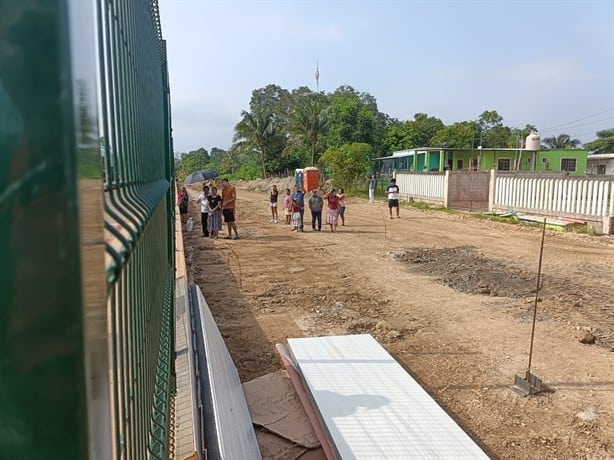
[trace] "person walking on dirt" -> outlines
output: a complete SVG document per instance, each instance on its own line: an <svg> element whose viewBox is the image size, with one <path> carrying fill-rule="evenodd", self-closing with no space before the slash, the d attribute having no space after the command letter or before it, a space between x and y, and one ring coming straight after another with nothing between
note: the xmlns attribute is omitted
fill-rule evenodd
<svg viewBox="0 0 614 460"><path fill-rule="evenodd" d="M239 237L235 221L235 217L236 191L235 187L230 185L228 179L222 179L222 213L228 229L228 235L226 239L232 239L232 230L234 230L235 235L234 239L239 239Z"/></svg>
<svg viewBox="0 0 614 460"><path fill-rule="evenodd" d="M330 225L331 232L336 233L338 218L339 201L335 190L333 187L324 197L327 201L327 206L326 223Z"/></svg>
<svg viewBox="0 0 614 460"><path fill-rule="evenodd" d="M222 212L221 208L222 202L222 197L219 196L217 192L217 187L213 186L211 189L211 193L208 198L209 215L208 218L208 231L210 238L214 239L218 239L219 233L222 227Z"/></svg>
<svg viewBox="0 0 614 460"><path fill-rule="evenodd" d="M300 212L301 221L300 222L300 227L299 231L303 232L304 226L304 197L305 193L302 189L302 185L296 185L294 189L294 193L292 195L292 200L296 199L301 209Z"/></svg>
<svg viewBox="0 0 614 460"><path fill-rule="evenodd" d="M198 200L200 204L201 210L201 221L203 236L208 238L209 234L208 227L209 205L208 198L210 195L209 186L204 183L202 191L203 190L199 196Z"/></svg>
<svg viewBox="0 0 614 460"><path fill-rule="evenodd" d="M286 189L285 194L283 198L283 204L285 220L285 224L288 225L291 223L291 214L292 216L291 206L292 198L290 189Z"/></svg>
<svg viewBox="0 0 614 460"><path fill-rule="evenodd" d="M392 178L390 184L387 188L386 191L388 195L388 204L390 216L390 219L393 219L392 209L396 207L396 214L397 218L400 218L399 213L399 188L396 184L396 179Z"/></svg>
<svg viewBox="0 0 614 460"><path fill-rule="evenodd" d="M376 185L376 180L374 176L373 175L369 175L364 177L368 180L369 203L372 204L374 203L374 196Z"/></svg>
<svg viewBox="0 0 614 460"><path fill-rule="evenodd" d="M272 188L270 195L270 205L272 217L270 222L273 223L277 223L278 221L278 196L279 194L276 185L273 185Z"/></svg>
<svg viewBox="0 0 614 460"><path fill-rule="evenodd" d="M323 199L318 193L317 189L313 189L312 194L308 201L308 207L309 207L312 219L312 231L321 231L322 221L322 217ZM315 227L317 222L317 228Z"/></svg>
<svg viewBox="0 0 614 460"><path fill-rule="evenodd" d="M346 195L343 188L340 188L339 193L338 191L337 196L339 203L339 216L341 220L341 225L344 226L345 224L345 211L346 207L345 203Z"/></svg>

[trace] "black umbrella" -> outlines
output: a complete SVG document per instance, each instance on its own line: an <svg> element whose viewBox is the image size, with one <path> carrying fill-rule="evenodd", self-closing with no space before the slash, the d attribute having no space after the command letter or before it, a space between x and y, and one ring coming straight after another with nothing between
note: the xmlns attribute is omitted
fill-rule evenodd
<svg viewBox="0 0 614 460"><path fill-rule="evenodd" d="M206 181L218 177L218 173L214 171L210 170L200 170L190 173L185 179L183 184L191 184Z"/></svg>

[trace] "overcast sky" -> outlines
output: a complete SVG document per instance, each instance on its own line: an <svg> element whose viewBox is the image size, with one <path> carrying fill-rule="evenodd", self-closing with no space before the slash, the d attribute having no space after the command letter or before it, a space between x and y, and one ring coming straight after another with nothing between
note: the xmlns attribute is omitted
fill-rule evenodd
<svg viewBox="0 0 614 460"><path fill-rule="evenodd" d="M562 1L368 0L159 0L163 36L167 41L170 76L175 150L180 153L201 147L226 149L231 145L234 125L239 121L241 110L248 109L252 90L274 83L290 91L304 85L316 90L315 71L319 62L320 90L331 92L343 84L375 96L380 111L402 120L411 119L416 112L425 112L447 123L475 119L485 110L497 110L509 127L535 123L543 137L565 133L586 142L595 138L594 131L614 127L614 0Z"/></svg>

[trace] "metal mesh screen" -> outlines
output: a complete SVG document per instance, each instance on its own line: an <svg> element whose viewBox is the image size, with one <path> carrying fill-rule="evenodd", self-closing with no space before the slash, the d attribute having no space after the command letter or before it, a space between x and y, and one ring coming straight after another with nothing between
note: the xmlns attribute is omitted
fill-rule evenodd
<svg viewBox="0 0 614 460"><path fill-rule="evenodd" d="M172 372L172 347L173 343L172 314L174 273L173 252L173 199L168 90L165 56L165 45L162 40L157 2L149 0L115 1L98 1L102 135L104 139L104 202L108 281L109 285L108 304L111 338L110 350L111 372L111 421L114 456L118 458L141 459L148 457L167 458L169 438L168 422Z"/></svg>

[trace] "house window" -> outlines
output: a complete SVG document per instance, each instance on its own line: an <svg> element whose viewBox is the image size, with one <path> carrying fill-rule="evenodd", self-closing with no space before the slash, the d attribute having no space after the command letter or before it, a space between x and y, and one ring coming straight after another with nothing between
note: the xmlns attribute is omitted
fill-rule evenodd
<svg viewBox="0 0 614 460"><path fill-rule="evenodd" d="M574 172L576 172L576 159L574 158L564 158L562 159L561 160L561 171Z"/></svg>
<svg viewBox="0 0 614 460"><path fill-rule="evenodd" d="M470 169L477 172L479 164L478 163L478 158L471 158L471 165Z"/></svg>
<svg viewBox="0 0 614 460"><path fill-rule="evenodd" d="M498 161L497 165L497 169L500 171L510 171L511 165L511 159L509 158L499 158Z"/></svg>
<svg viewBox="0 0 614 460"><path fill-rule="evenodd" d="M606 171L606 165L597 165L597 174L605 175Z"/></svg>
<svg viewBox="0 0 614 460"><path fill-rule="evenodd" d="M462 159L458 159L457 162L457 170L462 170L463 168L463 161Z"/></svg>

